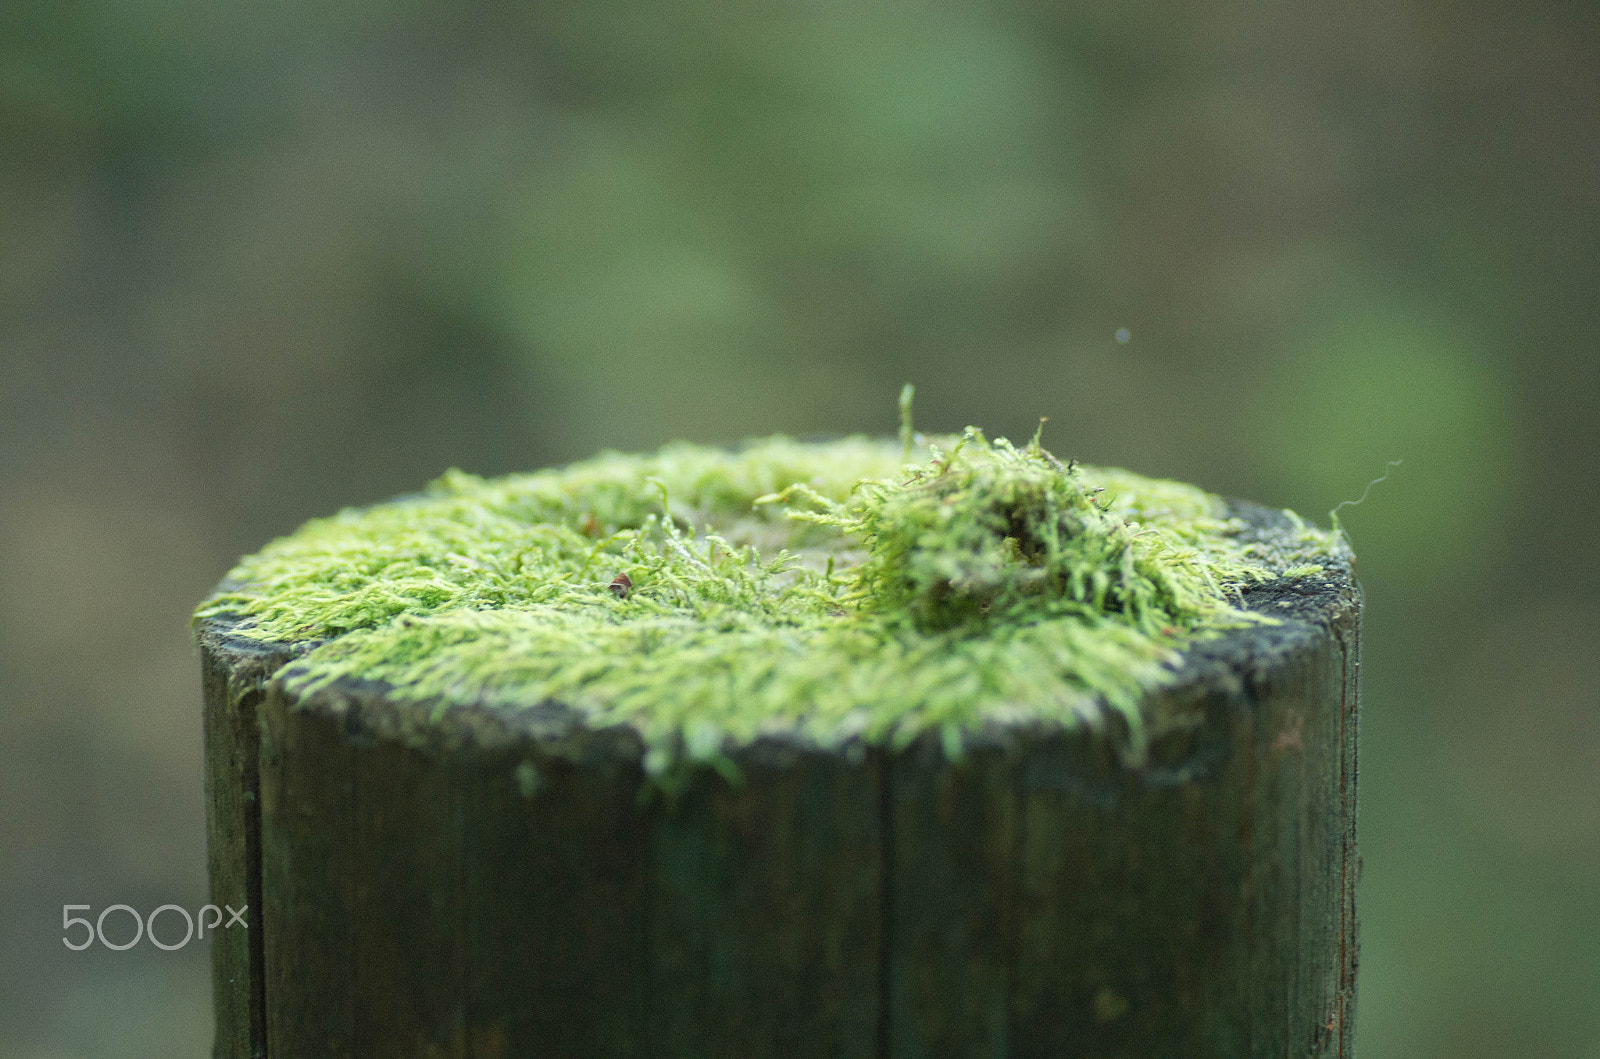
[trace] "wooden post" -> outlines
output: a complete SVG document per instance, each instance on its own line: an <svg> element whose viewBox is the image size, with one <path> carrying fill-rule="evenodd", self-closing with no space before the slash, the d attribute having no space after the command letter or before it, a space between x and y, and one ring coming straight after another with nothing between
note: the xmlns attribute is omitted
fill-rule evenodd
<svg viewBox="0 0 1600 1059"><path fill-rule="evenodd" d="M1331 560L1321 575L1267 583L1245 599L1283 622L1232 631L1189 650L1171 695L1197 722L1156 736L1142 767L1123 765L1116 732L993 724L971 735L958 762L931 738L897 751L853 744L831 752L777 733L738 752L742 784L705 770L677 795L643 798L642 744L630 729L594 730L559 703L513 713L468 702L397 704L379 683L345 681L298 699L271 678L289 652L242 638L226 619L202 621L212 900L251 907L248 930L217 933L214 950L218 1059L267 1056L660 1057L1344 1056L1350 1054L1357 948L1354 900L1359 593L1348 565ZM1262 538L1287 538L1293 528L1281 514L1238 504Z"/></svg>

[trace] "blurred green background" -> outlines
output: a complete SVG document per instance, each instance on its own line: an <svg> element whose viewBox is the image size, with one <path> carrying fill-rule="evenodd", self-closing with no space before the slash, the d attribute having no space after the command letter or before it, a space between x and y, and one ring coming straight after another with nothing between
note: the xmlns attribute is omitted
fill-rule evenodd
<svg viewBox="0 0 1600 1059"><path fill-rule="evenodd" d="M919 426L1027 436L1043 414L1053 450L1293 508L1319 519L1398 458L1404 462L1360 507L1344 509L1367 593L1361 806L1363 940L1357 1034L1362 1057L1600 1056L1600 318L1600 11L1591 4L1324 0L1265 5L1098 0L971 3L371 3L0 0L0 1055L199 1057L209 1049L209 979L204 949L68 952L59 940L62 903L199 906L205 898L198 671L187 614L235 558L310 517L412 489L451 465L491 475L682 438L718 443L760 433L893 432L899 384L917 383Z"/></svg>

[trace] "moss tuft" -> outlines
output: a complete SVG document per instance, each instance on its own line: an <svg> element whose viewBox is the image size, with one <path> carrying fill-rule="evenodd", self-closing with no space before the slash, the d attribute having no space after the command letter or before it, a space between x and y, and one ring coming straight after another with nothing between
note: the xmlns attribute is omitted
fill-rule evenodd
<svg viewBox="0 0 1600 1059"><path fill-rule="evenodd" d="M676 444L647 457L609 454L559 470L488 481L452 471L419 495L309 523L242 562L196 617L231 617L255 638L307 648L281 677L299 695L348 677L384 681L403 699L522 707L556 699L586 713L593 725L630 724L644 737L650 771L660 776L682 762L725 763L729 750L771 730L796 730L826 746L861 739L899 744L936 729L954 746L960 733L995 719L1100 725L1108 708L1125 718L1136 755L1146 732L1138 703L1167 677L1184 643L1262 618L1237 608L1242 587L1290 573L1308 575L1342 547L1331 535L1306 527L1293 555L1278 555L1248 541L1219 499L1189 486L1063 463L1034 441L1021 449L971 430L906 457L911 445L855 439L811 446L776 437L730 452Z"/></svg>

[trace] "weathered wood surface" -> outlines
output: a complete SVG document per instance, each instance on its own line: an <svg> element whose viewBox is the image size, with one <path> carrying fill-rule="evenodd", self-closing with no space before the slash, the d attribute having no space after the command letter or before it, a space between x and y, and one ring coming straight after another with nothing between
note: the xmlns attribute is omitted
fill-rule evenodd
<svg viewBox="0 0 1600 1059"><path fill-rule="evenodd" d="M732 1057L1343 1056L1350 1054L1356 957L1355 822L1359 594L1347 568L1323 577L1262 587L1248 601L1285 622L1230 634L1192 650L1169 705L1193 722L1159 735L1143 768L1123 765L1116 733L997 727L974 734L960 763L929 738L898 752L858 747L832 753L773 737L739 753L740 785L707 771L676 796L641 799L641 745L629 730L591 731L559 704L515 713L453 706L434 724L431 704L396 705L379 684L344 684L297 701L269 678L287 655L234 637L225 622L203 627L213 900L251 903L251 930L216 935L216 1056ZM1288 531L1260 508L1248 508L1263 533Z"/></svg>
<svg viewBox="0 0 1600 1059"><path fill-rule="evenodd" d="M202 632L204 779L207 810L208 865L212 904L244 910L245 929L226 929L212 933L213 1003L216 1020L215 1054L219 1056L264 1056L265 998L259 910L261 906L258 710L267 678L290 658L288 652L230 636L225 628L213 627Z"/></svg>

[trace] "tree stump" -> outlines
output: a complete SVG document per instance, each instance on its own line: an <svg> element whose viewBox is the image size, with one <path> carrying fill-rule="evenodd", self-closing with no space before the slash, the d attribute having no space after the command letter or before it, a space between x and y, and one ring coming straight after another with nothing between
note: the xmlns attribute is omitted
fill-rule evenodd
<svg viewBox="0 0 1600 1059"><path fill-rule="evenodd" d="M733 1057L1342 1056L1350 1054L1357 956L1355 897L1359 595L1346 554L1331 554L1316 573L1268 579L1244 590L1242 605L1277 619L1194 641L1140 709L1184 720L1153 733L1136 760L1128 755L1129 726L997 718L959 732L927 730L904 742L855 737L832 745L778 726L726 751L724 768L692 768L671 791L651 787L641 732L551 700L515 708L469 696L398 697L387 681L350 675L298 693L282 673L314 645L264 642L251 622L215 612L197 622L203 667L212 901L249 907L248 926L213 938L217 1056ZM1240 539L1280 545L1304 529L1284 513L1234 502Z"/></svg>

